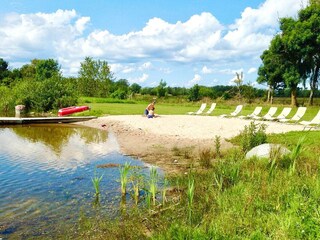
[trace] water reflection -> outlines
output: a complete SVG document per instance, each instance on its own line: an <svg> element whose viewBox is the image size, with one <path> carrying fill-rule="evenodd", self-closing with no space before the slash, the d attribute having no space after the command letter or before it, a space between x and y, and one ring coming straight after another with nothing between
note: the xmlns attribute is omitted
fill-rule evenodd
<svg viewBox="0 0 320 240"><path fill-rule="evenodd" d="M44 170L45 169L53 168L58 170L65 171L77 168L91 161L90 156L100 156L119 151L119 146L113 133L109 133L109 138L107 132L96 129L81 127L76 127L68 125L35 125L33 126L18 126L11 128L6 128L6 131L2 134L0 134L0 150L2 154L10 156L9 160L14 162L21 161L26 164L25 158L28 158L28 165L36 166Z"/></svg>
<svg viewBox="0 0 320 240"><path fill-rule="evenodd" d="M87 215L94 214L98 209L100 213L117 214L121 199L118 167L112 168L97 168L99 166L124 164L131 161L131 165L144 166L143 162L121 155L117 141L114 135L97 129L79 127L72 125L60 125L53 125L17 126L8 128L0 127L0 239L9 236L13 239L18 238L28 239L44 232L49 233L60 224L73 224L78 220L80 211ZM94 190L91 180L95 173L99 176L104 175L100 185L101 194L98 200L94 198ZM142 168L142 174L146 174L149 169Z"/></svg>

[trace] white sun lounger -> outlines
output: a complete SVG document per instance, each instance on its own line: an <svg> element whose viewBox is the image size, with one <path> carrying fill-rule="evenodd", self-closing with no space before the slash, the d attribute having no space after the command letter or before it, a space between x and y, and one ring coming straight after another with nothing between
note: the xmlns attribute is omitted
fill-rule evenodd
<svg viewBox="0 0 320 240"><path fill-rule="evenodd" d="M298 107L297 111L294 116L290 119L281 119L278 121L283 122L297 122L302 118L305 113L307 109L306 107Z"/></svg>
<svg viewBox="0 0 320 240"><path fill-rule="evenodd" d="M277 120L286 119L286 118L290 113L292 109L291 107L286 107L284 108L283 108L282 112L276 117L268 117L264 119L268 120L272 120L270 121Z"/></svg>
<svg viewBox="0 0 320 240"><path fill-rule="evenodd" d="M243 105L238 105L234 111L235 112L230 113L229 115L227 114L220 115L220 117L234 117L238 115L241 111L243 107Z"/></svg>
<svg viewBox="0 0 320 240"><path fill-rule="evenodd" d="M305 129L307 127L313 128L311 127L316 127L320 125L320 110L319 110L316 116L310 121L302 121L298 123L305 125Z"/></svg>
<svg viewBox="0 0 320 240"><path fill-rule="evenodd" d="M215 109L216 105L216 103L212 103L210 109L204 114L208 115L211 114L214 109Z"/></svg>
<svg viewBox="0 0 320 240"><path fill-rule="evenodd" d="M202 113L206 107L206 103L202 103L198 111L194 112L188 112L189 115L198 115L202 114Z"/></svg>
<svg viewBox="0 0 320 240"><path fill-rule="evenodd" d="M262 109L263 108L259 106L257 107L256 107L252 113L245 116L243 115L238 117L241 118L252 118L259 115L261 113Z"/></svg>
<svg viewBox="0 0 320 240"><path fill-rule="evenodd" d="M267 120L269 118L273 117L273 116L276 112L277 111L277 107L270 107L270 108L266 114L262 117L257 116L253 117L253 119L262 120Z"/></svg>

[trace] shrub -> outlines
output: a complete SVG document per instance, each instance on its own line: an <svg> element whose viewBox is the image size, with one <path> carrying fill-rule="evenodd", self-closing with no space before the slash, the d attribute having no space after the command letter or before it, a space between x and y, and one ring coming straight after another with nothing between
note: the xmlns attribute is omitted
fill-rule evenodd
<svg viewBox="0 0 320 240"><path fill-rule="evenodd" d="M256 124L253 122L251 122L249 126L245 126L244 130L240 133L240 141L242 149L245 152L247 152L254 147L267 142L267 136L265 131L266 129L266 125L264 124Z"/></svg>

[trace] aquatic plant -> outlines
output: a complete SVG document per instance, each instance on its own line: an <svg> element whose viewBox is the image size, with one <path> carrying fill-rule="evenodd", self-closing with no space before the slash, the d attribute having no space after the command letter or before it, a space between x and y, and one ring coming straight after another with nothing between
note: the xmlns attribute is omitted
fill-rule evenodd
<svg viewBox="0 0 320 240"><path fill-rule="evenodd" d="M126 189L128 180L128 176L130 168L130 162L126 162L125 164L120 166L119 168L120 174L121 188L121 192L123 196L126 194Z"/></svg>
<svg viewBox="0 0 320 240"><path fill-rule="evenodd" d="M92 178L91 178L95 191L95 196L98 196L100 193L100 183L103 177L103 176L102 174L99 178L96 174L97 173L94 173L94 177Z"/></svg>
<svg viewBox="0 0 320 240"><path fill-rule="evenodd" d="M142 188L143 182L143 176L137 171L133 171L132 176L131 174L130 180L132 185L133 191L133 197L136 205L137 204L138 204L140 193L140 189Z"/></svg>
<svg viewBox="0 0 320 240"><path fill-rule="evenodd" d="M156 168L152 166L150 170L150 174L149 187L149 192L151 195L153 205L157 204L156 203L156 197L158 185L158 174Z"/></svg>
<svg viewBox="0 0 320 240"><path fill-rule="evenodd" d="M162 191L162 205L164 206L166 202L167 198L166 200L166 193L168 184L168 180L166 179L164 179L164 183Z"/></svg>

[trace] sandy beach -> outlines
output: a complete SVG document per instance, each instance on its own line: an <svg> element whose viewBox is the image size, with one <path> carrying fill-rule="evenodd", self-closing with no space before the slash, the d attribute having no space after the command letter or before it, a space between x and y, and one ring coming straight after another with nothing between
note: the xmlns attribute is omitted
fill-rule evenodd
<svg viewBox="0 0 320 240"><path fill-rule="evenodd" d="M221 136L221 146L222 150L228 149L233 145L226 140L238 135L243 130L245 126L250 124L250 120L235 118L225 118L210 116L172 115L164 115L156 118L150 119L140 115L122 115L116 116L112 115L84 122L78 124L82 125L102 129L114 132L117 138L122 153L128 155L140 158L144 161L158 166L169 172L174 172L182 168L188 164L187 159L177 153L177 149L181 149L180 153L188 156L193 154L202 149L209 148L213 149L215 136ZM296 124L288 124L266 121L256 121L256 123L262 123L267 124L266 133L280 133L292 131L302 131L304 126Z"/></svg>

